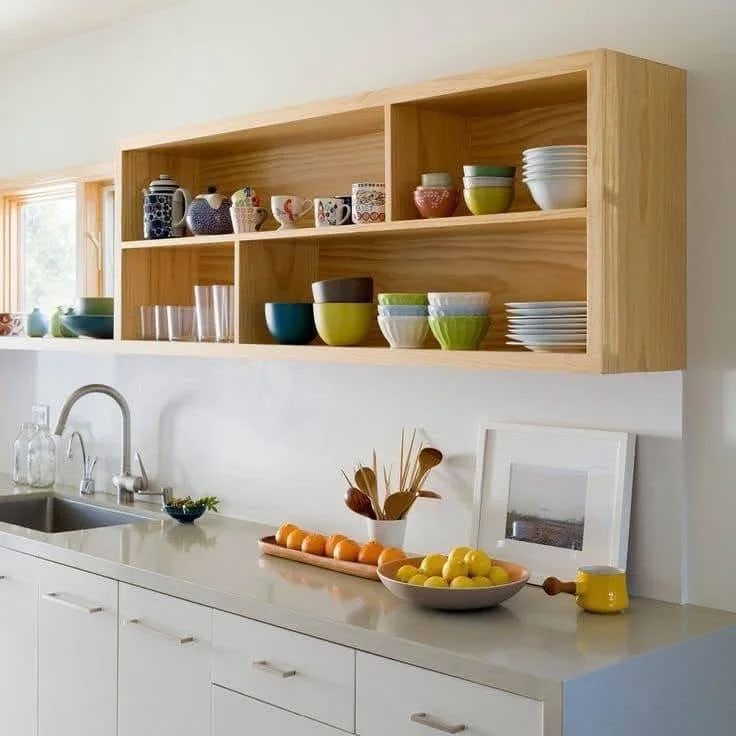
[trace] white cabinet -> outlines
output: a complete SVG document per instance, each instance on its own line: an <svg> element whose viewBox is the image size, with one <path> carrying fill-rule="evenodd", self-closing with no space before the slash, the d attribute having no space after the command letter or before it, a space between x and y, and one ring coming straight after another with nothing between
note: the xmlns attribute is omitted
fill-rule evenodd
<svg viewBox="0 0 736 736"><path fill-rule="evenodd" d="M213 690L213 736L242 736L247 733L266 736L344 736L344 732L305 717L299 716L284 710L215 686Z"/></svg>
<svg viewBox="0 0 736 736"><path fill-rule="evenodd" d="M444 734L461 733L465 736L543 736L543 703L534 700L401 663L358 652L357 661L357 689L356 732L362 736L440 736Z"/></svg>
<svg viewBox="0 0 736 736"><path fill-rule="evenodd" d="M38 562L36 558L0 548L0 721L2 733L14 736L35 736L37 732L37 640Z"/></svg>
<svg viewBox="0 0 736 736"><path fill-rule="evenodd" d="M142 736L150 734L161 736L208 736L211 728L211 647L212 609L121 583L119 589L119 669L118 736Z"/></svg>
<svg viewBox="0 0 736 736"><path fill-rule="evenodd" d="M216 611L214 612L214 640L213 683L285 709L337 727L349 732L354 732L355 667L355 652L351 649L248 619Z"/></svg>
<svg viewBox="0 0 736 736"><path fill-rule="evenodd" d="M117 687L117 582L92 574L45 561L39 561L39 623L38 630L39 736L114 736L116 732Z"/></svg>

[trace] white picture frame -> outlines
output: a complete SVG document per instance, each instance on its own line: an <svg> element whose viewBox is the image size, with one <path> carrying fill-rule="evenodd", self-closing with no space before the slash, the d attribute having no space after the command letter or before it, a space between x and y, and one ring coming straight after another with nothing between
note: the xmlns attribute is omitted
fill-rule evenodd
<svg viewBox="0 0 736 736"><path fill-rule="evenodd" d="M578 428L500 423L487 423L480 431L475 482L473 537L476 545L501 559L518 563L530 568L530 583L540 585L549 576L574 581L578 567L589 565L607 565L626 570L636 435L632 433Z"/></svg>

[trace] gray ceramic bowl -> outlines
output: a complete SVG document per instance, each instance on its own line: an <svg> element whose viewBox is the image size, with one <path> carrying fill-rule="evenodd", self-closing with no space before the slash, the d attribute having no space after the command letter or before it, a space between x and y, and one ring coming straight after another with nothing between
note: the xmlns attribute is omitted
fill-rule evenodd
<svg viewBox="0 0 736 736"><path fill-rule="evenodd" d="M336 278L312 283L312 290L315 303L372 303L374 287L372 277L362 276L356 277Z"/></svg>

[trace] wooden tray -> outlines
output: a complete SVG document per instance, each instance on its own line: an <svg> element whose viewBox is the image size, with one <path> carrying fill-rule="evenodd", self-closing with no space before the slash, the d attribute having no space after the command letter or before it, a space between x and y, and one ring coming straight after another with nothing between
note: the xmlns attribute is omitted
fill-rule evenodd
<svg viewBox="0 0 736 736"><path fill-rule="evenodd" d="M262 553L316 566L322 568L367 579L378 581L379 579L376 566L354 562L348 562L303 552L299 550L288 549L277 544L273 535L269 535L260 539L258 545Z"/></svg>

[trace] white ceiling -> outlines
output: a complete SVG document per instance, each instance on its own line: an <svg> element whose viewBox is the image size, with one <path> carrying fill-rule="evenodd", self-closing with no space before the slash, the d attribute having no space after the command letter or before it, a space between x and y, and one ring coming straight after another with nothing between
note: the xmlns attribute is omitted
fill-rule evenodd
<svg viewBox="0 0 736 736"><path fill-rule="evenodd" d="M86 0L0 0L0 55L7 55L39 47L58 39L108 25L173 4L182 0Z"/></svg>

